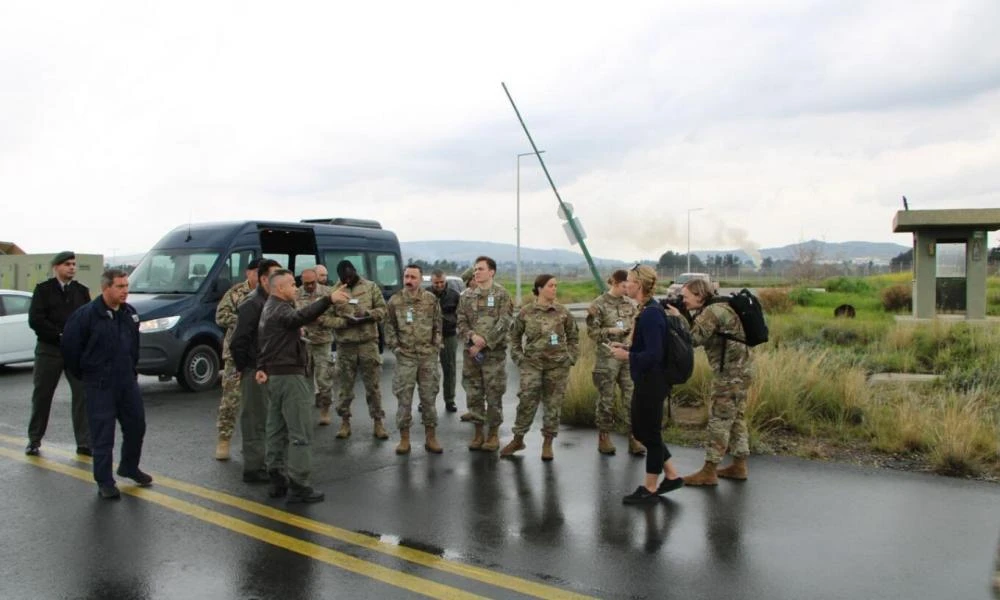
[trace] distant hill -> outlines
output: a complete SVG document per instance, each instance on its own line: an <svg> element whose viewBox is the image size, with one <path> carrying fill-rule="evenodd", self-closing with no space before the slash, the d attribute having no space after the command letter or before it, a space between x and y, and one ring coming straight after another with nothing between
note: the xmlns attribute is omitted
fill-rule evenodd
<svg viewBox="0 0 1000 600"><path fill-rule="evenodd" d="M431 262L439 260L468 264L477 256L488 255L499 263L516 263L516 246L511 244L475 241L419 241L417 242L401 242L401 248L404 260L413 258ZM582 254L560 249L538 249L521 247L521 263L534 263L568 265L576 265L586 262ZM621 265L623 261L593 257L598 266L610 266Z"/></svg>
<svg viewBox="0 0 1000 600"><path fill-rule="evenodd" d="M769 257L775 260L795 260L806 252L816 251L816 260L822 262L865 262L872 261L878 264L886 264L894 257L911 248L899 244L856 241L829 243L815 240L779 247L759 249L761 259ZM491 256L499 263L511 263L516 261L516 246L511 244L471 241L419 241L415 242L400 242L404 259L419 259L431 262L443 260L466 264L479 255L485 254ZM538 249L521 247L522 263L556 264L570 266L584 263L583 254L561 249ZM737 257L745 264L756 262L747 251L740 249L694 251L691 253L704 260L709 256L732 254ZM623 261L594 257L599 267L620 266ZM648 260L657 261L660 256L649 256Z"/></svg>
<svg viewBox="0 0 1000 600"><path fill-rule="evenodd" d="M830 243L817 240L808 241L779 247L759 249L761 259L770 258L775 261L784 260L795 260L808 253L815 252L817 262L866 262L871 261L877 264L888 264L891 259L911 248L900 244L857 241ZM732 254L745 263L753 260L746 251L739 249L696 251L691 253L704 260L709 256Z"/></svg>

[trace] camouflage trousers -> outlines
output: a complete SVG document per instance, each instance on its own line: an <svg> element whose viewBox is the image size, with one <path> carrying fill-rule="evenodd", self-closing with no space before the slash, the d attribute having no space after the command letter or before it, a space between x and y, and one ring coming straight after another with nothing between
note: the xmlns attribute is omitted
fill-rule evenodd
<svg viewBox="0 0 1000 600"><path fill-rule="evenodd" d="M306 346L309 357L310 371L306 378L313 387L316 398L316 405L322 407L328 407L332 405L332 393L335 377L335 367L331 351L331 346L329 342L320 344L307 344Z"/></svg>
<svg viewBox="0 0 1000 600"><path fill-rule="evenodd" d="M422 357L413 357L396 354L396 367L393 379L393 392L397 399L397 407L396 424L399 429L410 428L412 423L412 403L414 388L418 389L421 412L421 421L424 427L437 427L437 414L435 406L435 400L439 389L438 356L432 354Z"/></svg>
<svg viewBox="0 0 1000 600"><path fill-rule="evenodd" d="M478 363L469 357L467 352L463 351L462 384L466 393L467 403L472 423L484 424L490 427L497 427L503 422L502 397L506 390L506 353L487 351L483 363Z"/></svg>
<svg viewBox="0 0 1000 600"><path fill-rule="evenodd" d="M539 404L543 405L543 418L542 433L546 436L556 437L558 433L560 415L569 373L569 366L542 368L530 364L526 361L522 361L519 367L520 379L519 399L513 433L522 436L527 433L536 415Z"/></svg>
<svg viewBox="0 0 1000 600"><path fill-rule="evenodd" d="M615 423L615 412L614 408L616 397L615 389L616 385L621 389L621 396L624 402L629 403L632 397L633 385L629 369L629 363L612 359L603 362L598 358L599 362L592 375L594 385L598 392L598 396L595 409L595 424L600 431L613 431ZM626 431L631 431L631 410L623 410L623 419Z"/></svg>
<svg viewBox="0 0 1000 600"><path fill-rule="evenodd" d="M231 358L225 359L222 380L222 396L218 411L217 422L218 435L221 439L230 440L234 432L241 401L240 374Z"/></svg>
<svg viewBox="0 0 1000 600"><path fill-rule="evenodd" d="M745 412L746 406L748 381L740 378L719 378L713 384L709 421L707 427L706 462L720 463L727 452L737 457L749 455L749 440Z"/></svg>
<svg viewBox="0 0 1000 600"><path fill-rule="evenodd" d="M384 419L384 413L381 401L380 381L382 360L378 350L378 344L375 340L358 344L338 342L336 366L336 375L339 379L338 401L336 409L339 416L349 418L351 414L351 407L354 397L354 388L359 370L365 389L370 418L375 419Z"/></svg>

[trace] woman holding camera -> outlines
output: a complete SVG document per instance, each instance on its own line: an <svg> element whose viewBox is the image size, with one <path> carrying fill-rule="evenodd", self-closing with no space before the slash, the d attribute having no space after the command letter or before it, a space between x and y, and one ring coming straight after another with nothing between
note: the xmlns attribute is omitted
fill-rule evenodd
<svg viewBox="0 0 1000 600"><path fill-rule="evenodd" d="M712 387L712 401L707 429L706 458L701 470L684 478L686 485L718 485L718 477L742 480L748 479L747 457L749 453L748 431L745 416L747 393L750 382L750 354L748 345L736 340L747 339L737 313L725 302L710 302L715 293L709 283L697 278L686 283L680 292L685 307L693 316L691 327L692 345L704 347L709 363L715 374ZM734 461L730 466L720 469L716 468L728 451L733 455ZM677 316L681 314L675 306L668 306L668 312Z"/></svg>
<svg viewBox="0 0 1000 600"><path fill-rule="evenodd" d="M607 281L609 290L594 300L589 306L586 321L588 337L596 344L596 359L592 377L594 385L599 393L595 409L595 423L599 431L598 449L601 454L612 455L617 452L609 434L614 427L614 406L616 385L621 391L623 402L631 402L633 388L628 363L617 360L611 354L609 343L628 341L638 309L627 294L628 271L620 269L613 272ZM644 455L646 450L631 433L630 411L625 414L625 426L628 431L629 453L638 456Z"/></svg>
<svg viewBox="0 0 1000 600"><path fill-rule="evenodd" d="M578 354L578 328L569 310L556 301L557 281L553 275L543 274L536 277L532 292L536 297L535 302L525 304L518 313L510 330L511 357L520 370L519 402L513 431L515 437L500 452L501 457L508 457L525 448L523 439L535 417L539 403L543 405L543 422L542 431L544 439L541 457L545 462L553 459L552 443L558 432L562 404L570 368L576 361Z"/></svg>
<svg viewBox="0 0 1000 600"><path fill-rule="evenodd" d="M662 440L663 407L670 391L664 367L664 340L667 333L667 322L665 313L652 297L656 281L656 272L651 266L637 265L628 273L627 284L628 295L639 305L640 312L635 321L630 345L620 342L612 342L608 344L612 356L621 361L628 361L630 373L634 386L631 411L632 429L634 435L647 449L645 482L622 499L624 504L646 504L658 502L658 496L684 486L684 480L677 475L669 450ZM661 472L665 473L665 478L657 484Z"/></svg>

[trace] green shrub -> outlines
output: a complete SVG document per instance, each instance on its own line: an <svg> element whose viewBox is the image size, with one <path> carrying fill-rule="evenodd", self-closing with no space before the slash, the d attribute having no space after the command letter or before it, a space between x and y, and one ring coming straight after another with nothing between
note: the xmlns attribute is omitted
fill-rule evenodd
<svg viewBox="0 0 1000 600"><path fill-rule="evenodd" d="M792 290L789 294L790 299L796 304L800 306L808 306L812 304L818 294L814 291L804 287L799 287Z"/></svg>
<svg viewBox="0 0 1000 600"><path fill-rule="evenodd" d="M826 280L822 286L829 292L835 292L857 294L866 294L873 291L873 287L863 278L839 277Z"/></svg>
<svg viewBox="0 0 1000 600"><path fill-rule="evenodd" d="M907 311L912 309L912 290L910 286L906 285L893 285L882 290L880 294L883 308L887 311L892 312L898 312Z"/></svg>

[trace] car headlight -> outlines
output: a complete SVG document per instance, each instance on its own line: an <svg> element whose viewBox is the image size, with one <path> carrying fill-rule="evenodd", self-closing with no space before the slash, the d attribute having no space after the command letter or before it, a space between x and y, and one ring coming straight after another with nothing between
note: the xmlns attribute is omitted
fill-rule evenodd
<svg viewBox="0 0 1000 600"><path fill-rule="evenodd" d="M142 333L149 333L166 331L174 327L180 321L180 316L172 316L144 321L139 324L139 331Z"/></svg>

